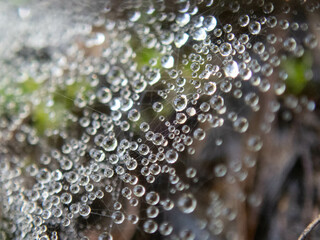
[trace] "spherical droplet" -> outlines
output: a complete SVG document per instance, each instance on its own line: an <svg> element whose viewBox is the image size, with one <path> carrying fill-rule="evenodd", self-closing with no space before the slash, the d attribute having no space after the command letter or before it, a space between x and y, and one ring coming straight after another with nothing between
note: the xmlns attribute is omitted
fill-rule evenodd
<svg viewBox="0 0 320 240"><path fill-rule="evenodd" d="M81 206L80 204L79 213L80 215L84 217L88 216L90 214L91 210L91 209L88 205L84 204L82 204Z"/></svg>
<svg viewBox="0 0 320 240"><path fill-rule="evenodd" d="M248 139L247 143L248 149L254 152L256 152L260 150L262 148L263 144L263 143L260 137L258 136L252 136Z"/></svg>
<svg viewBox="0 0 320 240"><path fill-rule="evenodd" d="M204 93L207 95L213 95L216 91L216 83L212 82L206 82L204 85Z"/></svg>
<svg viewBox="0 0 320 240"><path fill-rule="evenodd" d="M146 233L152 234L150 233L154 233L156 232L158 228L158 224L155 221L151 220L147 220L145 223L144 221L143 228Z"/></svg>
<svg viewBox="0 0 320 240"><path fill-rule="evenodd" d="M239 72L239 68L237 62L233 61L229 62L225 67L224 70L226 77L236 78L238 76Z"/></svg>
<svg viewBox="0 0 320 240"><path fill-rule="evenodd" d="M183 194L178 200L178 204L177 204L179 208L182 212L187 214L192 213L195 209L197 205L197 201L196 200L192 194Z"/></svg>
<svg viewBox="0 0 320 240"><path fill-rule="evenodd" d="M241 117L237 119L233 124L234 129L239 132L241 133L246 132L246 129L247 131L249 125L247 119L243 117Z"/></svg>
<svg viewBox="0 0 320 240"><path fill-rule="evenodd" d="M104 103L108 103L112 98L112 94L109 88L105 87L103 87L99 89L97 93L97 97L100 102L106 104Z"/></svg>
<svg viewBox="0 0 320 240"><path fill-rule="evenodd" d="M200 28L196 30L193 34L193 39L197 41L204 41L202 40L206 39L207 34L205 30L203 29L205 28Z"/></svg>
<svg viewBox="0 0 320 240"><path fill-rule="evenodd" d="M150 205L154 205L158 204L158 203L160 199L159 194L156 192L152 191L148 193L147 193L145 198L147 203Z"/></svg>
<svg viewBox="0 0 320 240"><path fill-rule="evenodd" d="M222 45L221 43L220 50L220 54L225 57L230 55L232 51L232 45L229 43L223 43Z"/></svg>
<svg viewBox="0 0 320 240"><path fill-rule="evenodd" d="M177 161L178 157L178 153L174 150L171 149L167 151L165 155L166 157L166 161L171 164L175 163Z"/></svg>
<svg viewBox="0 0 320 240"><path fill-rule="evenodd" d="M249 28L250 33L254 35L258 35L259 34L261 30L261 26L259 22L257 21L252 21L254 22L250 23L248 28Z"/></svg>
<svg viewBox="0 0 320 240"><path fill-rule="evenodd" d="M173 67L174 65L174 60L173 56L169 55L164 55L161 59L161 63L162 67L166 68L168 69Z"/></svg>
<svg viewBox="0 0 320 240"><path fill-rule="evenodd" d="M105 151L111 151L115 150L116 146L117 148L118 143L116 138L114 137L108 136L106 137L105 137L102 143L102 147L103 147Z"/></svg>
<svg viewBox="0 0 320 240"><path fill-rule="evenodd" d="M186 107L188 103L188 101L186 95L183 94L178 96L174 99L173 104L173 105L176 111L183 111Z"/></svg>
<svg viewBox="0 0 320 240"><path fill-rule="evenodd" d="M204 29L208 32L213 30L216 26L217 25L217 21L215 17L211 16L206 16L203 21L203 25Z"/></svg>

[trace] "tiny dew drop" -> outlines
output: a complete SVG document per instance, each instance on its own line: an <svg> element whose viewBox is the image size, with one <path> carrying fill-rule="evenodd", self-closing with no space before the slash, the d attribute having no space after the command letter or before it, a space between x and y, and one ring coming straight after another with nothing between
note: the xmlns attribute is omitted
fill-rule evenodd
<svg viewBox="0 0 320 240"><path fill-rule="evenodd" d="M224 177L227 173L227 167L223 164L217 164L219 165L215 166L214 170L215 176L220 177Z"/></svg>
<svg viewBox="0 0 320 240"><path fill-rule="evenodd" d="M202 140L204 139L206 135L205 131L201 128L197 128L194 132L193 137L194 135L194 138L198 140Z"/></svg>
<svg viewBox="0 0 320 240"><path fill-rule="evenodd" d="M139 120L141 115L140 115L139 111L135 109L131 109L128 114L128 119L134 122L138 121Z"/></svg>
<svg viewBox="0 0 320 240"><path fill-rule="evenodd" d="M178 124L182 124L186 122L187 118L186 114L182 113L177 113L176 116L176 120Z"/></svg>
<svg viewBox="0 0 320 240"><path fill-rule="evenodd" d="M160 225L159 230L159 231L163 236L167 236L171 234L173 230L173 227L169 224L170 223L164 222Z"/></svg>
<svg viewBox="0 0 320 240"><path fill-rule="evenodd" d="M152 106L152 107L155 112L161 112L163 109L163 104L159 102L154 102Z"/></svg>
<svg viewBox="0 0 320 240"><path fill-rule="evenodd" d="M154 191L150 191L152 192L147 193L145 197L146 201L149 205L157 205L159 203L160 199L160 197L158 193Z"/></svg>

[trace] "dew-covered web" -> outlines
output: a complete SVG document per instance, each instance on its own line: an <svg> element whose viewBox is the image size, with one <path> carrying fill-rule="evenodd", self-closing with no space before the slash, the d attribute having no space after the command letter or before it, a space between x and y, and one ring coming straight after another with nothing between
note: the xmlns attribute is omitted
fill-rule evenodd
<svg viewBox="0 0 320 240"><path fill-rule="evenodd" d="M304 95L304 88L318 88L319 74L316 67L319 62L319 1L225 1L221 0L175 1L139 1L79 1L74 8L59 1L37 5L37 0L26 3L1 3L3 15L1 39L0 123L0 238L7 239L192 239L236 239L243 226L243 206L254 212L263 202L259 187L266 186L255 174L267 138L279 125L292 122L295 117L312 113L316 108L314 98ZM302 229L291 229L297 236Z"/></svg>

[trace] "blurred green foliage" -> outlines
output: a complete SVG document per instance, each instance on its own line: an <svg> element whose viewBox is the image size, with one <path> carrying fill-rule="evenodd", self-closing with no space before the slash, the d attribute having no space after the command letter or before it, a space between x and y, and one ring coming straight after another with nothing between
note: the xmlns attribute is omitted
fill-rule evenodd
<svg viewBox="0 0 320 240"><path fill-rule="evenodd" d="M286 80L286 84L287 92L296 95L300 95L306 86L308 82L308 77L307 79L306 73L311 69L312 65L312 57L310 53L306 53L302 56L304 57L296 58L289 58L284 61L282 61L282 67L288 75L287 79Z"/></svg>

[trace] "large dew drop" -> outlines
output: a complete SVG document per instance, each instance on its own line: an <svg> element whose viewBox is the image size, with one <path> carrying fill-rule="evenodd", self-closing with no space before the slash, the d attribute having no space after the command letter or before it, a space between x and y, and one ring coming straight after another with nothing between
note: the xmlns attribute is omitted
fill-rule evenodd
<svg viewBox="0 0 320 240"><path fill-rule="evenodd" d="M175 110L179 112L184 110L187 106L188 102L186 95L183 94L178 96L174 99L173 103L173 107L174 105Z"/></svg>
<svg viewBox="0 0 320 240"><path fill-rule="evenodd" d="M114 149L116 148L118 143L116 138L114 137L108 136L106 137L105 137L102 143L102 148L103 146L104 150L109 152L110 151L116 150Z"/></svg>
<svg viewBox="0 0 320 240"><path fill-rule="evenodd" d="M197 201L196 200L192 194L183 194L178 200L178 204L177 204L179 209L184 213L188 214L192 213L195 209L197 205Z"/></svg>
<svg viewBox="0 0 320 240"><path fill-rule="evenodd" d="M208 16L204 18L203 25L204 29L208 32L209 32L215 29L216 25L217 25L217 21L215 17L211 16Z"/></svg>
<svg viewBox="0 0 320 240"><path fill-rule="evenodd" d="M172 68L174 65L174 60L173 56L169 55L164 55L161 59L161 63L162 67L166 68L167 69Z"/></svg>
<svg viewBox="0 0 320 240"><path fill-rule="evenodd" d="M226 77L236 78L238 76L239 72L239 68L237 62L233 61L229 62L225 67L224 70Z"/></svg>

